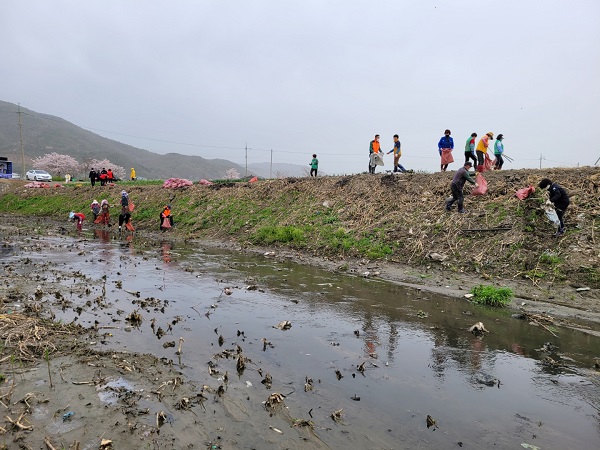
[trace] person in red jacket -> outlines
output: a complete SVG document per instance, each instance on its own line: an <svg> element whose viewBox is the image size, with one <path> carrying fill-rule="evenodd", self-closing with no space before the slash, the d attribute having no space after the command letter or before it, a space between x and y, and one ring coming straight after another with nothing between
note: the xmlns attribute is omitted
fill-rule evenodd
<svg viewBox="0 0 600 450"><path fill-rule="evenodd" d="M109 168L107 171L107 180L110 184L111 183L114 181L114 176L112 171L113 170Z"/></svg>
<svg viewBox="0 0 600 450"><path fill-rule="evenodd" d="M76 222L76 227L78 231L82 231L82 225L85 218L85 215L82 213L76 213L72 211L69 214L69 218L72 222Z"/></svg>

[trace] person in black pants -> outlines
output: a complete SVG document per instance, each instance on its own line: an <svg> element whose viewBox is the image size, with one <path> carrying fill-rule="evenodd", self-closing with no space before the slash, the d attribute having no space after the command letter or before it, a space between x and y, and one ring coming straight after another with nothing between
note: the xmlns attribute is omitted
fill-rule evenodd
<svg viewBox="0 0 600 450"><path fill-rule="evenodd" d="M559 228L556 233L557 236L564 234L565 228L563 218L565 212L570 203L570 200L567 192L564 188L548 179L544 177L539 184L540 189L544 189L548 188L549 194L549 201L554 205L559 221Z"/></svg>
<svg viewBox="0 0 600 450"><path fill-rule="evenodd" d="M468 171L472 166L471 162L467 160L462 168L458 169L453 178L451 185L452 198L446 202L446 210L451 211L453 203L457 202L459 213L465 213L463 204L464 202L464 196L463 191L466 180L478 188L478 183L476 183L470 175Z"/></svg>
<svg viewBox="0 0 600 450"><path fill-rule="evenodd" d="M477 133L473 132L466 142L465 147L464 154L465 152L465 162L470 161L468 160L473 159L474 164L477 165L478 161L475 152L475 138L477 137Z"/></svg>
<svg viewBox="0 0 600 450"><path fill-rule="evenodd" d="M98 175L94 169L95 168L91 168L89 175L90 182L92 187L95 186L96 179Z"/></svg>

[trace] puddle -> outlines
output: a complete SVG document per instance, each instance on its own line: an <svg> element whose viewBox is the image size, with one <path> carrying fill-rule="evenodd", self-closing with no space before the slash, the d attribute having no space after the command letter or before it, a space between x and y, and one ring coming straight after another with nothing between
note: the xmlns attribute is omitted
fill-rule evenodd
<svg viewBox="0 0 600 450"><path fill-rule="evenodd" d="M126 380L122 378L120 378L97 387L99 400L109 405L113 405L117 403L120 397L125 393L134 391L134 386Z"/></svg>
<svg viewBox="0 0 600 450"><path fill-rule="evenodd" d="M85 241L56 240L57 249L42 254L33 248L26 254L35 263L52 260L53 266L78 272L78 278L56 277L68 306L57 312L57 318L90 326L96 321L106 328L95 346L101 350L114 349L151 353L172 361L187 378L202 384L216 381L208 375L208 361L216 363L221 372L229 371L228 395L244 396L251 391L266 400L271 392L282 392L291 417L313 420L317 436L333 448L451 448L460 443L467 448L520 448L522 442L544 448L596 448L599 436L600 374L590 369L600 352L600 339L574 330L558 329L558 339L545 330L510 317L512 312L490 309L377 280L340 275L271 258L160 243L154 251L138 252L130 242L96 234L93 240ZM120 390L134 390L126 380L119 379L102 386L98 396L107 404L115 404ZM236 375L235 362L212 357L227 348L235 352L238 345L249 360L242 375ZM144 317L141 326L130 328L123 318L135 309ZM479 338L466 331L480 320L490 332ZM340 408L344 410L341 423L334 423L329 415ZM181 354L176 354L178 347L162 347L167 340L177 343L183 338ZM290 330L280 330L274 327L285 319L293 323ZM261 382L266 371L274 378L269 390ZM158 340L150 325L164 329L166 335ZM312 390L304 391L307 376L315 382ZM438 429L427 427L426 416L434 418ZM86 294L81 285L81 277L91 280ZM558 347L550 352L541 350L548 341ZM257 414L266 414L260 404L253 406ZM99 298L103 307L85 303ZM50 266L40 276L53 277ZM139 299L126 291L140 292ZM50 294L44 300L56 302ZM223 293L227 286L232 295Z"/></svg>

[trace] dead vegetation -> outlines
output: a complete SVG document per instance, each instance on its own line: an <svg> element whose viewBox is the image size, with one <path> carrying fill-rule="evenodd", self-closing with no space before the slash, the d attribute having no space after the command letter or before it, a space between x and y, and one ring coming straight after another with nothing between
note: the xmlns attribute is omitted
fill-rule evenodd
<svg viewBox="0 0 600 450"><path fill-rule="evenodd" d="M17 313L0 315L0 338L4 343L4 348L18 359L31 362L44 357L47 351L52 354L56 353L59 348L59 342L70 339L77 335L81 332L81 328L75 325L58 323L36 317L29 317L25 315ZM2 362L11 357L10 355L2 359ZM65 351L65 347L60 348Z"/></svg>

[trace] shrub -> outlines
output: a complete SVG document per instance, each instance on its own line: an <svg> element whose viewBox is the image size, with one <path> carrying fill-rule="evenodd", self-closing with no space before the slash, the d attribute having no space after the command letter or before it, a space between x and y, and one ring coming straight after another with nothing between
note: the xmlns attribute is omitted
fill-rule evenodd
<svg viewBox="0 0 600 450"><path fill-rule="evenodd" d="M470 292L474 295L473 300L476 303L491 306L503 307L510 303L513 295L512 290L508 288L499 288L492 286L479 285L472 288Z"/></svg>

